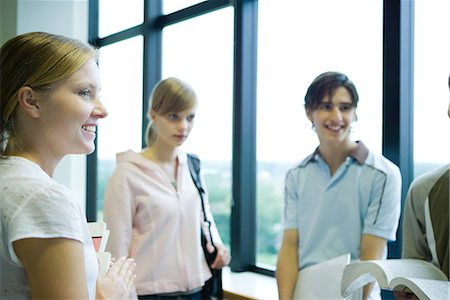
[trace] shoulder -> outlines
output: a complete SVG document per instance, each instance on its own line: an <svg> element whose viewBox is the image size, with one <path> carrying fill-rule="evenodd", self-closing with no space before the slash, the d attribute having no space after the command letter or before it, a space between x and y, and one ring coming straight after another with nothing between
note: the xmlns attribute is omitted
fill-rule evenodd
<svg viewBox="0 0 450 300"><path fill-rule="evenodd" d="M78 203L73 192L70 189L51 178L41 170L25 169L20 170L11 176L3 177L0 185L3 191L7 191L8 197L5 197L3 203L10 203L18 207L22 207L26 205L43 206L58 206L62 202L64 206L68 203Z"/></svg>
<svg viewBox="0 0 450 300"><path fill-rule="evenodd" d="M83 224L86 220L83 213L80 202L68 188L55 182L48 182L44 180L28 179L19 184L15 192L9 195L8 200L2 203L1 216L5 232L5 238L10 242L20 239L33 237L40 238L69 238L82 241L84 237L84 233ZM34 185L30 188L29 183Z"/></svg>
<svg viewBox="0 0 450 300"><path fill-rule="evenodd" d="M446 173L448 173L450 169L450 164L447 164L440 167L434 169L423 174L419 176L413 180L412 185L417 185L428 184L426 183L432 184L437 181Z"/></svg>
<svg viewBox="0 0 450 300"><path fill-rule="evenodd" d="M401 175L399 167L387 158L381 155L376 154L371 151L370 150L367 158L364 164L369 167L384 174L389 177L394 177L400 179L401 179Z"/></svg>
<svg viewBox="0 0 450 300"><path fill-rule="evenodd" d="M146 174L152 173L156 168L156 164L151 161L140 154L131 150L130 150L116 154L116 161L115 166L111 166L112 172L110 179L121 181L126 181L130 178L134 178L136 176L140 176ZM110 163L113 164L112 160Z"/></svg>
<svg viewBox="0 0 450 300"><path fill-rule="evenodd" d="M426 173L421 175L414 179L410 185L410 193L416 193L427 194L433 187L438 180L450 172L450 164L447 164L440 167L434 169Z"/></svg>
<svg viewBox="0 0 450 300"><path fill-rule="evenodd" d="M315 155L314 153L310 155L309 155L300 161L291 166L288 170L286 174L286 178L287 180L291 178L297 178L306 172L307 172L308 166L312 164L315 160Z"/></svg>

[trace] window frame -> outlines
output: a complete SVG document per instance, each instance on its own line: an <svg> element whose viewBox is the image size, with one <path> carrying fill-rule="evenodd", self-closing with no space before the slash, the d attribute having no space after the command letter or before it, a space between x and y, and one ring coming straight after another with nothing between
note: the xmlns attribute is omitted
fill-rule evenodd
<svg viewBox="0 0 450 300"><path fill-rule="evenodd" d="M89 0L89 42L98 48L138 35L144 36L143 85L142 146L146 145L144 135L148 120L146 115L151 88L161 79L162 67L162 31L164 27L233 5L235 10L234 23L234 34L233 133L232 182L233 204L231 211L231 252L233 259L231 263L231 271L251 271L273 276L274 271L256 265L256 162L257 48L258 13L258 0L208 0L166 15L162 13L162 0L144 0L144 23L101 38L98 31L98 0ZM383 108L382 151L385 156L399 166L402 173L402 208L409 184L413 177L413 90L414 18L414 1L383 0ZM88 221L96 221L97 151L87 156L86 213ZM394 258L400 257L401 245L401 231L399 229L396 242L389 243L389 257Z"/></svg>

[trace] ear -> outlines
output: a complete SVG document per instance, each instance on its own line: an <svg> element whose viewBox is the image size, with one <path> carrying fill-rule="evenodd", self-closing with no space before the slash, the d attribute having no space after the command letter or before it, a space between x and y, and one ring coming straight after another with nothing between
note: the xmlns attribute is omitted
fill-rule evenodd
<svg viewBox="0 0 450 300"><path fill-rule="evenodd" d="M157 115L154 109L151 109L148 113L148 115L152 122L154 122L156 118L156 114Z"/></svg>
<svg viewBox="0 0 450 300"><path fill-rule="evenodd" d="M312 112L310 108L305 108L305 113L307 117L311 122L312 124L313 122Z"/></svg>
<svg viewBox="0 0 450 300"><path fill-rule="evenodd" d="M24 86L19 89L17 94L19 104L25 112L28 115L33 118L39 118L41 114L41 112L37 102L37 95L33 89L27 86Z"/></svg>

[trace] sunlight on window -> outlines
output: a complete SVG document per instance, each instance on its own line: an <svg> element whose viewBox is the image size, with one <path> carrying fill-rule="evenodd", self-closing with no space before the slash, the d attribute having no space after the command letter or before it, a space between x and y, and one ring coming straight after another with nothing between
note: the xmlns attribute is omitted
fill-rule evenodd
<svg viewBox="0 0 450 300"><path fill-rule="evenodd" d="M102 120L98 129L97 148L98 161L97 192L97 202L98 220L102 220L103 198L105 185L115 166L115 157L116 153L132 149L139 152L141 148L142 122L142 90L143 40L141 35L133 38L107 46L100 48L100 54L99 65L102 81L101 99L109 114L108 117Z"/></svg>
<svg viewBox="0 0 450 300"><path fill-rule="evenodd" d="M355 83L360 99L357 111L358 120L353 127L353 140L362 140L374 153L381 154L382 144L382 75L383 1L370 1L348 0L338 1L330 0L308 1L278 0L278 1L259 1L258 58L258 90L257 159L257 220L258 224L257 243L257 262L274 266L282 232L281 224L283 200L284 178L289 167L309 154L318 146L318 140L304 111L304 96L309 85L316 76L327 71L338 71L346 74Z"/></svg>
<svg viewBox="0 0 450 300"><path fill-rule="evenodd" d="M102 37L121 31L140 24L143 22L143 13L144 11L143 0L99 0L99 36Z"/></svg>
<svg viewBox="0 0 450 300"><path fill-rule="evenodd" d="M199 105L195 119L195 124L190 136L183 147L186 151L198 154L202 161L202 166L208 188L212 211L224 243L229 244L230 236L231 186L232 182L231 173L232 144L233 72L233 21L234 9L230 7L167 27L163 31L163 60L162 64L163 78L174 76L184 80L190 84L196 92L199 100Z"/></svg>
<svg viewBox="0 0 450 300"><path fill-rule="evenodd" d="M450 121L447 115L447 110L449 98L448 83L448 78L450 71L450 41L449 36L450 20L448 16L450 11L450 1L444 0L415 0L415 29L414 94L414 174L417 176L442 164L449 162L450 144L449 134L450 130Z"/></svg>

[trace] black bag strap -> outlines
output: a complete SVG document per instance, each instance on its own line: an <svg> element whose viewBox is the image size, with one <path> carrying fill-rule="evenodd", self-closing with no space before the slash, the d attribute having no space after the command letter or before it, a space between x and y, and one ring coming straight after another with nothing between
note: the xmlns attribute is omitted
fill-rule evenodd
<svg viewBox="0 0 450 300"><path fill-rule="evenodd" d="M211 231L211 223L207 218L205 208L203 194L204 196L205 191L203 188L200 178L200 160L197 155L190 153L187 154L188 160L188 164L191 176L196 187L199 193L201 200L201 204L204 220L208 225L208 229L211 241L212 246L214 246L214 244Z"/></svg>

